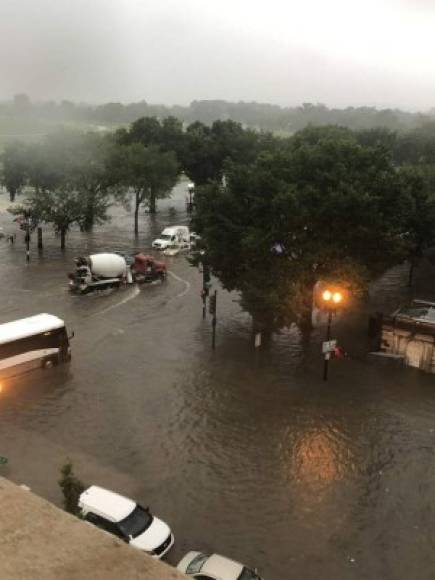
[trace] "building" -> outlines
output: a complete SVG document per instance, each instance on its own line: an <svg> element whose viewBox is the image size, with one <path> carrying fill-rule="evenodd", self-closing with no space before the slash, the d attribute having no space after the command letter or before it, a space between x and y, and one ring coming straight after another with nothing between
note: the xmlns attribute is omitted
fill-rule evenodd
<svg viewBox="0 0 435 580"><path fill-rule="evenodd" d="M435 303L423 300L414 300L410 305L399 308L392 316L383 316L382 321L380 347L381 352L402 358L404 363L408 366L414 367L429 373L435 373Z"/></svg>

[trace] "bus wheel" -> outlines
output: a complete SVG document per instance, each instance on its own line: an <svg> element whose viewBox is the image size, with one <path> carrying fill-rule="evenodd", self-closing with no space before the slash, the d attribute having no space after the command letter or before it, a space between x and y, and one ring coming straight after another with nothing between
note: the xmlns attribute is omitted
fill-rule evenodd
<svg viewBox="0 0 435 580"><path fill-rule="evenodd" d="M59 361L57 359L53 358L47 358L49 359L45 359L42 363L42 367L45 369L48 369L58 365L59 363Z"/></svg>

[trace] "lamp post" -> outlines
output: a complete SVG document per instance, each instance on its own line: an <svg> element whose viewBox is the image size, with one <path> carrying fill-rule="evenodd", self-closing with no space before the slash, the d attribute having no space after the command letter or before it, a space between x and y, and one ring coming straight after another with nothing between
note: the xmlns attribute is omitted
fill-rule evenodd
<svg viewBox="0 0 435 580"><path fill-rule="evenodd" d="M203 282L203 286L201 291L201 295L203 307L202 315L204 320L206 317L206 307L207 297L209 296L210 282L210 269L208 264L205 250L201 250L200 253L202 266Z"/></svg>
<svg viewBox="0 0 435 580"><path fill-rule="evenodd" d="M187 210L190 214L192 212L193 208L193 203L194 187L195 189L194 183L189 183L188 186L188 196L189 196L187 204Z"/></svg>
<svg viewBox="0 0 435 580"><path fill-rule="evenodd" d="M324 356L324 361L323 380L327 382L328 376L328 369L331 352L328 342L329 343L331 339L331 333L332 317L333 313L342 301L343 299L343 293L339 291L327 289L323 291L322 296L323 303L328 313L327 325L326 334L326 342Z"/></svg>

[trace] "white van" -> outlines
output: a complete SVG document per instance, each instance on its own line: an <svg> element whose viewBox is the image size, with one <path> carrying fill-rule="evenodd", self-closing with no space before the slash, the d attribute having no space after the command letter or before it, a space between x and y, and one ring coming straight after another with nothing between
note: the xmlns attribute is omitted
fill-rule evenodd
<svg viewBox="0 0 435 580"><path fill-rule="evenodd" d="M113 534L136 548L146 552L155 558L160 559L170 550L174 543L174 537L168 525L150 512L148 508L144 508L132 500L106 489L93 485L83 492L80 496L78 505L85 520L108 532Z"/></svg>
<svg viewBox="0 0 435 580"><path fill-rule="evenodd" d="M152 243L153 249L164 250L170 248L176 248L181 249L190 247L190 234L188 226L172 226L164 229L159 238L155 239Z"/></svg>

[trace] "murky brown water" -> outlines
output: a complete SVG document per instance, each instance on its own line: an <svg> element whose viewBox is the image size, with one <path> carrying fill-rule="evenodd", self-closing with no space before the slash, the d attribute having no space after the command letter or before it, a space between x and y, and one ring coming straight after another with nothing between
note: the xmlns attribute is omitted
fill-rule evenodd
<svg viewBox="0 0 435 580"><path fill-rule="evenodd" d="M351 357L331 364L329 383L323 383L319 345L324 329L317 329L308 341L294 329L275 337L269 349L255 354L250 346L250 319L240 311L235 297L219 290L218 350L210 350L210 321L201 321L200 276L181 256L167 260L172 274L167 284L128 289L107 295L74 297L68 294L66 273L72 269L72 256L99 250L147 248L163 225L185 221L182 190L177 199L162 204L161 215L153 222L143 218L141 239L133 239L131 218L120 211L114 221L89 236L73 232L64 256L51 234L42 258L34 251L30 266L25 266L22 240L13 248L0 241L0 322L44 311L61 316L75 332L72 365L10 382L0 395L0 453L9 456L9 466L1 473L58 503L58 469L68 455L73 459L78 475L88 483L97 483L138 498L171 524L177 541L168 561L175 564L188 549L217 551L259 568L266 580L315 579L427 579L435 577L435 378L416 371L375 367L365 361L366 339L363 330L357 330L352 318L334 325ZM406 269L398 267L373 288L373 309L395 303L405 294L401 287ZM1 225L10 219L2 214Z"/></svg>

